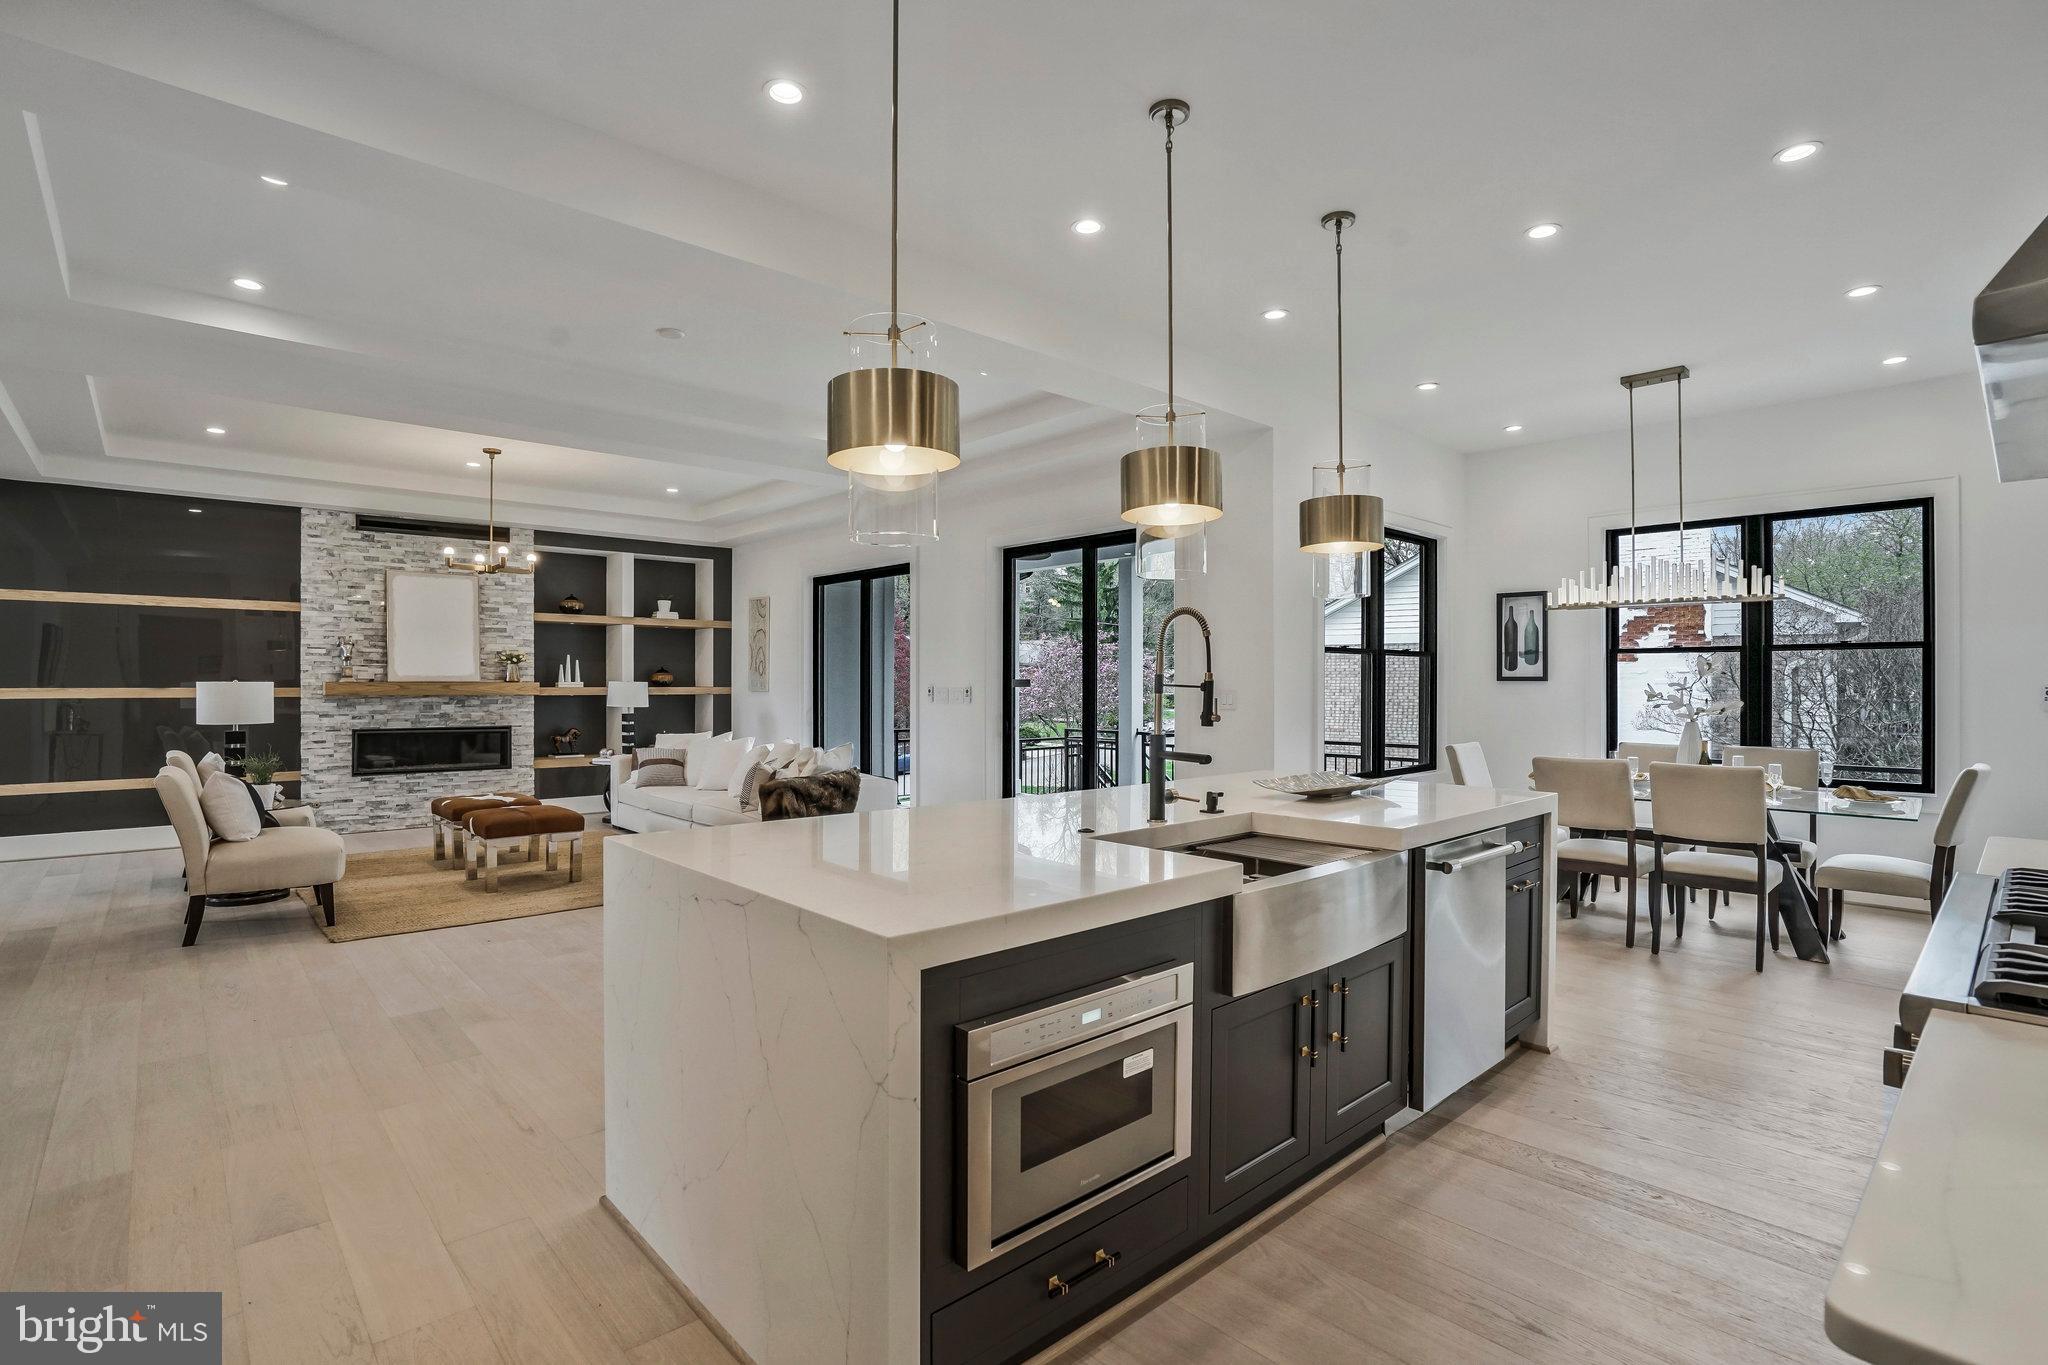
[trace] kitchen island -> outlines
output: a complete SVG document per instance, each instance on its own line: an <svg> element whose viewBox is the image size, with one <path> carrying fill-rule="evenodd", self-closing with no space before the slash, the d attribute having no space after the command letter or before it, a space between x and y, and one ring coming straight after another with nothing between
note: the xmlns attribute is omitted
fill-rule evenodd
<svg viewBox="0 0 2048 1365"><path fill-rule="evenodd" d="M1553 939L1552 796L1397 780L1373 796L1314 803L1280 796L1253 785L1256 774L1204 779L1224 794L1217 814L1175 802L1164 825L1148 825L1142 787L616 838L608 843L604 947L607 1201L688 1290L727 1339L761 1365L999 1358L1018 1292L1032 1303L1071 1298L1038 1325L1063 1330L1379 1131L1429 1088L1411 1082L1425 1043L1416 999L1429 985L1403 952L1421 941L1425 917L1404 908L1375 952L1349 959L1360 976L1281 980L1231 1001L1230 909L1247 882L1246 863L1181 851L1253 835L1385 854L1357 860L1378 876L1423 850L1513 827L1534 831L1517 866L1529 912L1521 944L1532 1000L1507 1018L1523 1044L1546 1047ZM947 1136L968 1112L948 1070L955 1024L1066 993L1033 982L1137 982L1106 1008L1145 1012L1181 1004L1199 1023L1170 1036L1154 1070L1154 1049L1122 1057L1121 1084L1168 1087L1176 1070L1206 1118L1211 1052L1274 1027L1286 1052L1277 1081L1307 1124L1312 1100L1332 1090L1299 1159L1240 1198L1223 1192L1235 1172L1190 1155L1187 1121L1170 1136L1177 1160L1099 1210L1132 1245L1093 1249L1092 1260L1044 1274L1036 1255L1064 1247L1059 1235L975 1265L952 1236L959 1145ZM1409 1062L1341 1130L1334 1087L1374 1051ZM1243 1028L1230 1033L1208 1022L1241 1011ZM1501 1015L1482 1023L1505 1054ZM1022 1016L1031 1028L1058 1024L1046 1011ZM1198 1158L1209 1145L1199 1120L1192 1141ZM1144 970L1180 959L1179 975Z"/></svg>

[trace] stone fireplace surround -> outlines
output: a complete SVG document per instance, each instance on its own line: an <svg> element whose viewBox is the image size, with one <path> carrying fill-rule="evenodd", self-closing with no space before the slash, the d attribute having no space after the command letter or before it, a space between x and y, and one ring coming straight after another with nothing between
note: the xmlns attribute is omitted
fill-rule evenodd
<svg viewBox="0 0 2048 1365"><path fill-rule="evenodd" d="M424 569L439 566L441 537L357 529L353 513L306 509L301 512L300 675L302 687L301 792L319 803L321 823L342 833L423 825L430 797L482 787L534 790L532 697L328 698L320 687L337 674L336 644L346 636L355 640L354 669L357 678L382 679L386 666L383 591L385 569ZM358 728L457 727L510 726L511 767L478 774L447 772L360 776L351 773L353 731ZM534 580L530 575L485 575L480 586L481 678L495 677L497 652L516 648L534 657ZM532 532L520 529L509 534L515 562L534 546Z"/></svg>

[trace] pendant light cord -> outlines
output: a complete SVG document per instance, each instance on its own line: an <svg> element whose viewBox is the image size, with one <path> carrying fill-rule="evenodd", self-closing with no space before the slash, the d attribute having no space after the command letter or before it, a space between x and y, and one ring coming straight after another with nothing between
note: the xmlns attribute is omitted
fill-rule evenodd
<svg viewBox="0 0 2048 1365"><path fill-rule="evenodd" d="M892 0L891 96L891 172L890 317L888 331L890 346L890 368L898 366L898 349L902 336L898 306L899 203L900 81L900 0Z"/></svg>
<svg viewBox="0 0 2048 1365"><path fill-rule="evenodd" d="M1639 572L1638 568L1637 487L1636 426L1634 398L1635 388L1631 385L1627 389L1629 438L1630 489L1630 559L1632 591Z"/></svg>
<svg viewBox="0 0 2048 1365"><path fill-rule="evenodd" d="M1168 445L1176 444L1175 377L1174 352L1175 329L1174 254L1173 135L1176 122L1174 113L1169 109L1163 120L1166 126L1165 153L1167 275L1168 389L1166 416Z"/></svg>
<svg viewBox="0 0 2048 1365"><path fill-rule="evenodd" d="M1344 494L1346 473L1345 452L1344 373L1344 299L1342 262L1344 221L1340 219L1334 225L1335 240L1336 310L1337 420L1337 456L1338 494Z"/></svg>
<svg viewBox="0 0 2048 1365"><path fill-rule="evenodd" d="M1676 443L1679 541L1679 562L1682 567L1685 550L1685 492L1683 430L1683 391L1684 375L1680 374L1676 380Z"/></svg>

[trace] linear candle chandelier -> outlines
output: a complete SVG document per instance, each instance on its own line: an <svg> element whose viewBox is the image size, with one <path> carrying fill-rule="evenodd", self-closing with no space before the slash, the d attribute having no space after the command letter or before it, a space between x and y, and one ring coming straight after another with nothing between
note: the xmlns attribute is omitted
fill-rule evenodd
<svg viewBox="0 0 2048 1365"><path fill-rule="evenodd" d="M1785 591L1759 565L1738 565L1725 571L1714 564L1711 531L1705 564L1693 565L1686 556L1683 420L1683 383L1691 375L1688 367L1681 365L1619 377L1628 394L1630 493L1629 563L1596 565L1574 578L1561 579L1557 589L1548 594L1548 607L1558 610L1595 610L1718 603L1767 603L1782 600ZM1642 561L1637 528L1637 496L1635 390L1669 382L1675 385L1678 529L1675 555Z"/></svg>

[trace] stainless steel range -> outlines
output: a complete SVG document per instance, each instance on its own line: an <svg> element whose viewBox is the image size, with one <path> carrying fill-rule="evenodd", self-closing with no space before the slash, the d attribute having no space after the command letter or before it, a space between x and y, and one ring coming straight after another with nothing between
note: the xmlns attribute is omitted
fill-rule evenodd
<svg viewBox="0 0 2048 1365"><path fill-rule="evenodd" d="M1933 1010L1979 1013L2022 1022L2048 1025L2048 868L2013 867L1995 877L1978 874L1959 875L1945 899L1902 997L1893 1044L1885 1053L1884 1076L1886 1085L1902 1085L1920 1036Z"/></svg>

